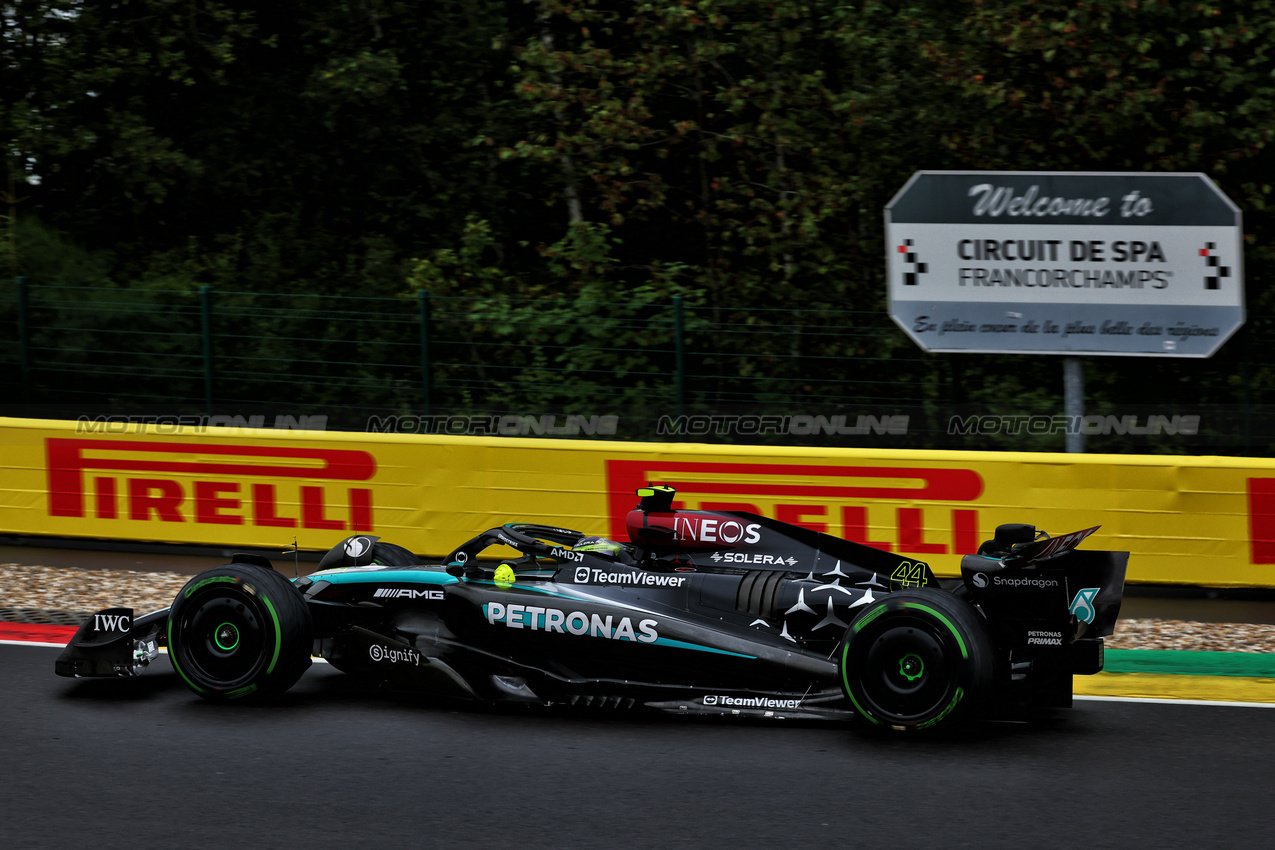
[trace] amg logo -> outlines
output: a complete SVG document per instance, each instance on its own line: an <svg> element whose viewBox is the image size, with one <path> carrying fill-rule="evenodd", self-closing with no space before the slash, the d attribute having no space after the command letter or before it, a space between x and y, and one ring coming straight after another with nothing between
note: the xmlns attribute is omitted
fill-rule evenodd
<svg viewBox="0 0 1275 850"><path fill-rule="evenodd" d="M583 553L579 552L575 552L571 550L558 547L554 547L551 551L549 556L556 559L578 562L582 562L584 557Z"/></svg>
<svg viewBox="0 0 1275 850"><path fill-rule="evenodd" d="M373 598L403 598L414 599L423 598L433 600L443 600L443 591L435 589L423 590L392 588L379 588L373 594Z"/></svg>
<svg viewBox="0 0 1275 850"><path fill-rule="evenodd" d="M626 585L679 587L685 583L686 578L682 577L642 572L606 572L594 568L591 572L593 582L600 584L615 584Z"/></svg>
<svg viewBox="0 0 1275 850"><path fill-rule="evenodd" d="M127 615L94 614L94 628L98 631L112 631L127 632L131 627L131 618Z"/></svg>

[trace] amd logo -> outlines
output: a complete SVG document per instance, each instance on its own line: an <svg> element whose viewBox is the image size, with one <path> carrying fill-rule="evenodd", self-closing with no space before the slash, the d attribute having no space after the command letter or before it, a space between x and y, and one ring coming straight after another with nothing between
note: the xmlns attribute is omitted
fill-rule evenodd
<svg viewBox="0 0 1275 850"><path fill-rule="evenodd" d="M548 556L555 559L577 562L582 562L584 558L583 552L575 552L571 550L558 547L554 547Z"/></svg>

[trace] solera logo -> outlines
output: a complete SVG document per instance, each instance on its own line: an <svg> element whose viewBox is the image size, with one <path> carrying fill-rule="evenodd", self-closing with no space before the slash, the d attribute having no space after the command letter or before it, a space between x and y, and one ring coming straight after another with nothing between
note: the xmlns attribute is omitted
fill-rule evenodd
<svg viewBox="0 0 1275 850"><path fill-rule="evenodd" d="M983 492L983 479L974 469L922 467L850 466L780 463L610 460L606 461L612 536L621 539L626 535L625 518L633 505L633 491L652 481L675 484L681 501L674 503L675 510L689 507L704 511L747 511L889 551L924 554L973 553L980 542L978 510L949 505L977 500ZM752 543L765 532L752 524L724 529L728 538L722 539L724 517L703 519L678 517L676 531L679 540ZM946 505L893 507L893 540L869 540L868 506L883 500L918 503L940 502ZM938 540L935 526L950 528L950 542ZM891 511L889 506L872 506L873 512ZM702 526L704 522L712 522L707 536ZM700 525L692 529L688 524L695 521Z"/></svg>
<svg viewBox="0 0 1275 850"><path fill-rule="evenodd" d="M364 488L345 488L348 519L327 516L326 486L297 483L296 497L278 498L277 488L297 479L322 482L367 481L376 473L376 462L369 452L357 450L210 443L187 440L141 440L48 438L46 444L49 515L60 517L86 517L86 495L92 495L95 518L236 525L365 531L372 530L372 490ZM165 477L163 473L184 475L186 481ZM92 487L86 487L86 472L92 474ZM290 503L300 511L281 510Z"/></svg>

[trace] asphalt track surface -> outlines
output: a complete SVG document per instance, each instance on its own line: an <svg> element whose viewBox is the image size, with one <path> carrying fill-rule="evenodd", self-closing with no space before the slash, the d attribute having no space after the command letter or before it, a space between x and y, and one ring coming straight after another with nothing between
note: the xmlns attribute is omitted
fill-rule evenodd
<svg viewBox="0 0 1275 850"><path fill-rule="evenodd" d="M367 689L325 665L315 665L281 702L268 706L219 706L203 702L181 685L164 658L136 680L66 680L51 672L58 648L0 645L0 847L390 847L643 848L968 847L1270 847L1275 709L1086 701L1031 724L990 722L942 739L884 738L831 726L601 714L503 713L461 710Z"/></svg>

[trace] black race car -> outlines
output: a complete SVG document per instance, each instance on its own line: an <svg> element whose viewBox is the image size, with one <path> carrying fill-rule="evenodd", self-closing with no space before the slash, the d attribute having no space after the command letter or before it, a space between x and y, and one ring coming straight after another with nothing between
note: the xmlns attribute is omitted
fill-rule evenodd
<svg viewBox="0 0 1275 850"><path fill-rule="evenodd" d="M1028 525L1007 524L962 563L962 579L940 582L925 563L747 512L675 510L671 486L639 489L639 505L626 517L630 542L620 543L548 526L513 523L482 533L434 564L367 534L350 537L326 554L314 573L289 581L260 556L241 555L190 580L168 609L135 618L128 608L105 609L86 620L55 664L58 675L136 676L166 644L172 665L191 689L208 700L273 697L292 687L317 654L339 669L443 696L484 703L641 707L669 712L862 721L902 732L937 728L996 706L1069 706L1072 674L1095 674L1103 667L1103 637L1111 634L1120 608L1128 553L1075 549L1095 528L1052 538ZM479 558L493 548L518 555L501 561Z"/></svg>

